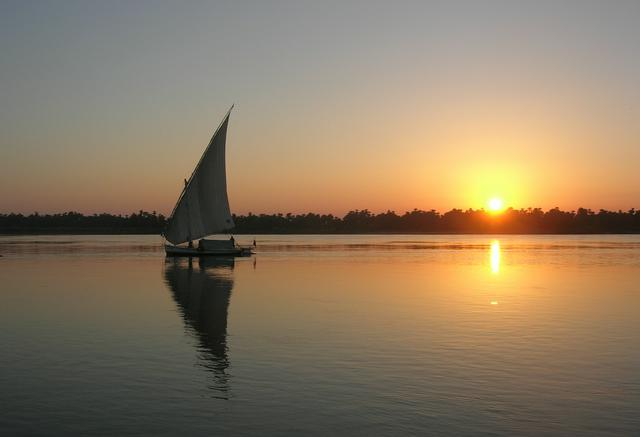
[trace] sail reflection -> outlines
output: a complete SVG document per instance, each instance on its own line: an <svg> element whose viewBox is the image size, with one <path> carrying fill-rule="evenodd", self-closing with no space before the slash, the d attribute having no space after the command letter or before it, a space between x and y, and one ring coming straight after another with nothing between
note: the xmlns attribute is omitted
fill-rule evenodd
<svg viewBox="0 0 640 437"><path fill-rule="evenodd" d="M500 242L497 240L493 240L490 247L490 260L491 270L493 274L498 274L500 270L500 256L501 258Z"/></svg>
<svg viewBox="0 0 640 437"><path fill-rule="evenodd" d="M214 375L214 381L211 387L216 393L217 397L228 399L228 378L227 369L229 365L227 341L227 325L228 309L233 285L233 278L234 258L201 258L197 261L198 267L193 266L194 262L189 257L188 261L184 259L168 259L165 264L164 277L181 314L188 330L198 341L201 355L202 365Z"/></svg>

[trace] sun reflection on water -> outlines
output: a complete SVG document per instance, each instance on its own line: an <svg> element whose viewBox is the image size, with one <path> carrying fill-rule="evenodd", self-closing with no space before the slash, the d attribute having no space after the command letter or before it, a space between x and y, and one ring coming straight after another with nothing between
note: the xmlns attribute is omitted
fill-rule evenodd
<svg viewBox="0 0 640 437"><path fill-rule="evenodd" d="M490 250L491 266L491 270L493 274L498 274L500 270L500 244L498 240L493 240L491 244Z"/></svg>

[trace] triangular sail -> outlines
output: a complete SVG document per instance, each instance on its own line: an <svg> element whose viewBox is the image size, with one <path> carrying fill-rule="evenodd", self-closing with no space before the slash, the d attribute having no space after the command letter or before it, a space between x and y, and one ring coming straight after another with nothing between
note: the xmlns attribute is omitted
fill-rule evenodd
<svg viewBox="0 0 640 437"><path fill-rule="evenodd" d="M234 227L229 205L226 186L225 150L227 127L231 108L214 134L212 138L185 187L173 211L164 234L165 238L173 244L179 244L212 234L226 231Z"/></svg>

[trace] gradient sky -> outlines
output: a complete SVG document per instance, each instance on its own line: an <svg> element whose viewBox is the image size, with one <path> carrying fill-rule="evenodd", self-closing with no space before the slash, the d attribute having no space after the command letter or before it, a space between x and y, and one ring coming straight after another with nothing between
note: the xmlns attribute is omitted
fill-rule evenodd
<svg viewBox="0 0 640 437"><path fill-rule="evenodd" d="M90 1L12 2L0 2L1 95L0 118L0 212L130 212L142 209L170 213L186 179L230 104L237 104L230 121L227 153L228 187L232 212L317 212L342 214L350 209L395 210L484 207L488 198L499 195L511 207L627 209L640 206L640 1L542 1L344 2L232 2Z"/></svg>

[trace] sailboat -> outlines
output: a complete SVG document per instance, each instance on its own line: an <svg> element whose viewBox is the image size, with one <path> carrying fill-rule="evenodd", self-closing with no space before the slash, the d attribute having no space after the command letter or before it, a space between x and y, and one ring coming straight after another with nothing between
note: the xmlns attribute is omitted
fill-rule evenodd
<svg viewBox="0 0 640 437"><path fill-rule="evenodd" d="M250 248L236 245L233 237L223 240L202 238L213 234L227 232L235 226L230 210L226 186L225 148L227 128L232 106L219 125L189 179L185 181L184 188L168 220L163 236L169 244L164 243L167 256L203 256L208 255L239 256L252 254ZM196 246L194 240L199 240Z"/></svg>

